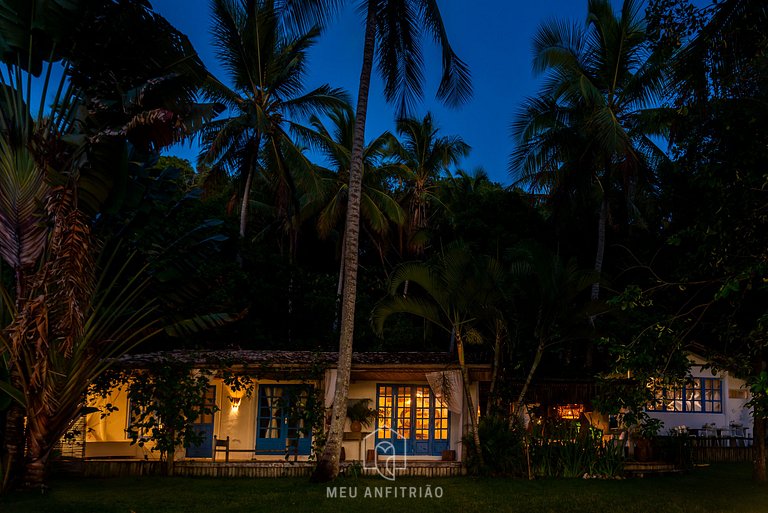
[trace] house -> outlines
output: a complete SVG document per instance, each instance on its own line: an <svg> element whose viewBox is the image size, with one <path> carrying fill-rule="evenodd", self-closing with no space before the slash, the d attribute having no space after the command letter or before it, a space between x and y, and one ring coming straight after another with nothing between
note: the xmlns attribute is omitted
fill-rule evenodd
<svg viewBox="0 0 768 513"><path fill-rule="evenodd" d="M720 439L728 438L747 439L752 435L752 420L751 411L747 404L751 397L745 381L734 376L725 370L714 372L707 366L708 362L698 355L689 354L689 379L675 387L655 386L651 383L656 400L647 405L646 411L650 417L662 421L664 427L659 434L665 435L684 426L687 432L695 436ZM600 393L600 385L593 379L572 379L544 378L536 381L530 385L526 398L529 411L537 417L567 420L579 420L583 414L592 426L608 433L620 428L615 419L598 411L592 402ZM512 390L516 395L522 387L522 383L514 383Z"/></svg>
<svg viewBox="0 0 768 513"><path fill-rule="evenodd" d="M752 434L752 418L750 409L746 406L751 397L746 382L723 370L716 372L707 368L707 360L692 353L689 358L691 364L689 378L684 384L672 388L656 387L655 392L656 401L649 405L647 409L649 416L662 421L666 430L682 426L694 435L714 437L725 437L729 436L748 437Z"/></svg>
<svg viewBox="0 0 768 513"><path fill-rule="evenodd" d="M201 416L197 421L199 431L205 435L200 446L180 450L176 455L177 460L245 462L272 461L307 461L310 456L314 434L304 419L291 414L291 405L305 402L308 394L316 390L328 416L333 403L338 355L334 352L276 351L176 352L133 355L120 359L118 366L140 369L163 358L182 360L199 369L226 366L228 371L252 377L253 387L249 394L232 389L214 371L206 395L206 402L217 407L215 413ZM461 438L466 433L469 420L458 365L453 356L447 353L407 352L354 353L348 401L367 400L378 416L371 425L360 432L353 431L346 420L343 446L346 459L366 461L389 442L395 449L396 458L427 462L462 458ZM127 429L131 421L129 398L124 387L114 387L106 397L90 397L89 404L97 407L109 404L118 409L106 416L96 412L86 415L85 460L116 459L150 460L158 457L149 444L132 444ZM490 378L490 364L469 364L470 391L474 404L478 405L479 383Z"/></svg>

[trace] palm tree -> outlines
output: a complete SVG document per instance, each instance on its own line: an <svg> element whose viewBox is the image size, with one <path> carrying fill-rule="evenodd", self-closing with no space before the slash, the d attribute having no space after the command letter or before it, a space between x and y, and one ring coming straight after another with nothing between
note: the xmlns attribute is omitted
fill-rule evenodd
<svg viewBox="0 0 768 513"><path fill-rule="evenodd" d="M438 129L434 124L431 114L427 113L423 119L411 118L400 119L397 123L397 131L402 140L395 140L390 151L401 164L402 171L401 176L409 213L408 240L409 249L418 254L424 253L426 230L429 221L428 204L432 201L436 201L434 191L440 178L449 171L449 167L458 164L459 160L469 153L470 147L458 136L438 136Z"/></svg>
<svg viewBox="0 0 768 513"><path fill-rule="evenodd" d="M457 354L462 375L464 392L478 457L482 465L478 426L477 411L470 393L470 384L465 357L465 345L481 343L483 338L476 321L483 318L499 319L497 307L502 299L501 283L504 277L500 264L494 259L486 257L476 258L464 244L454 244L447 248L435 261L426 263L416 262L402 264L393 271L388 288L389 295L375 306L372 315L372 323L375 331L380 337L383 333L384 325L389 316L398 313L407 313L418 316L436 325L455 338ZM401 289L407 281L417 284L425 293L405 295Z"/></svg>
<svg viewBox="0 0 768 513"><path fill-rule="evenodd" d="M534 38L534 71L546 74L545 86L538 97L528 99L512 124L512 133L519 146L511 156L510 171L519 183L527 185L532 192L546 191L555 199L576 195L591 194L598 202L597 243L594 268L598 274L602 271L605 248L605 230L611 204L616 196L623 196L627 206L628 219L640 220L640 213L635 203L639 191L649 192L654 181L654 168L667 158L650 137L667 134L666 111L657 107L664 91L666 76L666 64L662 52L650 53L641 2L634 0L624 0L620 13L614 13L609 0L589 0L586 28L554 21L541 25ZM598 299L600 286L597 281L592 285L591 298Z"/></svg>
<svg viewBox="0 0 768 513"><path fill-rule="evenodd" d="M323 112L333 107L341 107L348 103L343 92L325 85L304 93L302 83L305 76L307 51L319 36L320 30L316 27L295 36L287 34L275 0L212 0L214 25L213 34L217 56L228 72L232 88L209 76L206 92L208 98L225 106L227 110L225 117L206 124L201 133L201 163L225 169L239 176L243 183L240 217L240 238L246 236L249 202L255 173L271 165L280 216L287 217L295 198L295 186L287 160L309 174L313 167L288 133L300 127L295 120L300 117Z"/></svg>
<svg viewBox="0 0 768 513"><path fill-rule="evenodd" d="M355 129L352 148L348 200L345 229L344 280L337 380L330 429L324 450L312 477L312 481L327 481L337 477L351 371L357 279L360 209L362 192L363 154L369 92L375 53L378 59L379 69L384 80L384 93L387 101L397 101L402 112L423 92L421 38L425 33L430 35L441 48L443 73L437 96L449 105L458 106L472 95L468 67L457 56L451 46L436 0L365 0L362 11L365 15L365 29L362 67L357 98Z"/></svg>
<svg viewBox="0 0 768 513"><path fill-rule="evenodd" d="M27 411L13 408L6 419L4 469L13 468L26 456L24 481L32 486L42 486L46 463L54 445L78 415L88 383L117 356L156 331L148 316L154 305L135 303L147 281L136 277L119 282L130 273L131 264L117 260L97 262L101 244L92 232L109 210L119 208L120 178L127 178L129 148L149 153L179 140L214 108L190 103L203 67L187 40L143 5L105 1L100 5L82 2L28 2L15 0L0 3L0 30L3 34L2 60L7 64L0 76L0 155L0 256L15 270L15 297L1 289L2 310L11 311L12 321L0 333L0 352L8 356L15 401ZM60 64L64 69L51 107L45 106L54 67ZM121 59L129 53L143 55L141 45L152 45L152 59ZM113 62L121 62L120 68L104 73ZM40 105L34 115L30 105ZM100 77L90 75L96 68Z"/></svg>
<svg viewBox="0 0 768 513"><path fill-rule="evenodd" d="M315 202L320 208L317 221L317 231L321 238L327 238L333 230L338 229L346 210L352 140L354 132L354 114L348 109L333 109L327 116L331 123L331 129L327 128L319 118L314 116L310 119L310 123L315 132L312 142L323 154L334 169L319 168L323 175L320 188ZM384 161L386 150L392 139L390 132L384 132L369 142L363 150L364 163L361 210L361 218L372 233L383 239L388 235L391 223L401 227L405 222L405 212L388 191L388 182L397 168Z"/></svg>
<svg viewBox="0 0 768 513"><path fill-rule="evenodd" d="M462 169L458 169L447 176L447 196L453 201L460 201L468 195L474 193L479 193L489 190L493 190L497 186L491 180L486 171L482 168L477 168L471 172Z"/></svg>
<svg viewBox="0 0 768 513"><path fill-rule="evenodd" d="M313 202L319 209L317 213L317 230L320 237L325 239L335 230L339 228L347 207L350 161L354 131L354 113L349 109L335 108L328 115L332 129L327 128L318 117L314 116L309 120L314 132L306 141L321 151L334 169L321 169L320 188ZM393 138L389 132L384 132L368 143L363 152L364 166L361 205L361 219L383 258L382 244L387 241L391 225L401 228L405 224L406 214L400 205L392 196L388 186L389 180L396 168L383 161L387 148ZM338 302L340 303L343 285L344 270L343 259L340 268L337 292ZM344 253L345 242L343 229L341 229L341 253ZM308 205L307 211L315 210L312 205Z"/></svg>

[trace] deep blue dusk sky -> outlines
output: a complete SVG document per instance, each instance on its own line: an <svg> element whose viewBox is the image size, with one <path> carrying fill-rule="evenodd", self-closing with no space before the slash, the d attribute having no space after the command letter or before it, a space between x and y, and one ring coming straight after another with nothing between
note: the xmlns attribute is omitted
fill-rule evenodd
<svg viewBox="0 0 768 513"><path fill-rule="evenodd" d="M429 41L425 53L427 84L424 101L413 114L423 116L429 109L444 135L460 134L473 149L470 155L460 166L469 171L481 165L493 180L508 183L507 160L512 147L509 126L515 111L525 97L535 93L540 85L531 72L531 39L540 22L553 18L565 18L582 23L586 17L586 0L542 0L526 2L514 0L443 0L439 3L454 49L471 67L474 91L473 100L459 109L447 109L434 99L440 72L439 53ZM325 83L346 89L355 99L362 58L363 31L362 20L350 5L332 23L310 55L308 89ZM208 68L218 77L227 80L224 72L217 64L211 44L209 0L151 0L155 10L188 36ZM380 81L375 80L371 90L366 137L394 129L394 109L383 100ZM197 149L175 148L170 152L194 160Z"/></svg>

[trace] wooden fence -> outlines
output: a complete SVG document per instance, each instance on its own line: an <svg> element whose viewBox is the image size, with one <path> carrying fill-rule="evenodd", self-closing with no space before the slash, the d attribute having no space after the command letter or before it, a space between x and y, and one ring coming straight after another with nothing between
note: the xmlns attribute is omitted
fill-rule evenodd
<svg viewBox="0 0 768 513"><path fill-rule="evenodd" d="M259 478L298 477L309 477L316 464L309 462L207 462L182 460L175 463L173 475L189 477ZM115 477L160 475L162 471L161 463L157 461L135 460L85 460L83 464L83 475L87 477ZM464 475L465 469L460 462L424 461L413 462L408 460L407 467L397 470L397 476L448 477ZM361 469L363 475L376 475L375 469ZM346 471L350 464L342 464L342 471Z"/></svg>
<svg viewBox="0 0 768 513"><path fill-rule="evenodd" d="M753 459L753 439L749 438L708 438L698 437L696 438L691 438L692 452L692 458L695 463L732 463L751 462Z"/></svg>

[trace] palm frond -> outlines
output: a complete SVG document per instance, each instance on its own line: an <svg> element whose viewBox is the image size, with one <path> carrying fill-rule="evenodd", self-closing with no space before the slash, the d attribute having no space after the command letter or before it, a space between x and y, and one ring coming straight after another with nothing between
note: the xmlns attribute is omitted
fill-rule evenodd
<svg viewBox="0 0 768 513"><path fill-rule="evenodd" d="M45 173L37 165L28 147L22 146L12 147L4 135L0 134L0 256L15 269L33 265L41 254L45 246L47 230L44 221L43 201L48 193L48 186L45 179Z"/></svg>
<svg viewBox="0 0 768 513"><path fill-rule="evenodd" d="M410 297L404 298L400 296L386 297L376 304L371 315L371 322L374 332L379 336L383 336L384 326L387 319L394 314L402 313L406 313L420 317L449 332L451 331L449 327L445 325L444 318L436 304L427 299L416 297Z"/></svg>
<svg viewBox="0 0 768 513"><path fill-rule="evenodd" d="M436 43L442 51L442 68L443 72L439 88L436 96L448 105L454 107L464 104L472 97L471 77L468 65L457 56L450 43L436 0L423 0L422 14L426 30L431 33Z"/></svg>

